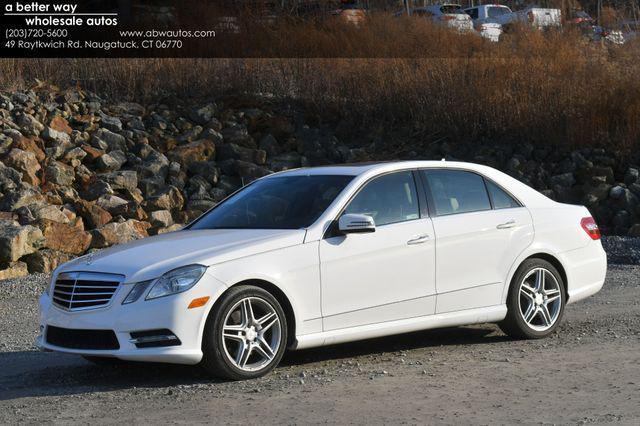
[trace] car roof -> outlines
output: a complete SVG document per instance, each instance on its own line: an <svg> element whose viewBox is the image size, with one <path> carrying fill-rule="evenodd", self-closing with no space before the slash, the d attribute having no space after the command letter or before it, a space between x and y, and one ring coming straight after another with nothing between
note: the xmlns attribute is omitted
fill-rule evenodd
<svg viewBox="0 0 640 426"><path fill-rule="evenodd" d="M355 180L351 183L357 186L362 182L381 174L401 170L422 169L454 169L475 172L495 182L517 196L521 202L528 207L548 207L556 203L525 184L498 170L488 166L474 163L442 160L444 161L399 161L347 164L295 169L272 174L262 179L268 179L272 177L287 176L338 175L354 176Z"/></svg>
<svg viewBox="0 0 640 426"><path fill-rule="evenodd" d="M357 176L365 174L374 174L387 172L397 170L421 168L453 168L479 171L488 167L473 163L450 161L394 161L353 163L294 169L274 174L277 176L292 176L315 175L344 175Z"/></svg>

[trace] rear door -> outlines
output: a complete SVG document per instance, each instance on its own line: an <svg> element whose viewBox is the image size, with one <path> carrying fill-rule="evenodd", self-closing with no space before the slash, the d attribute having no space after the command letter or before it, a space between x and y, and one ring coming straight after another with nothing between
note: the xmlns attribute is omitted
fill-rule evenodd
<svg viewBox="0 0 640 426"><path fill-rule="evenodd" d="M449 169L433 169L422 171L428 198L436 239L436 277L437 301L436 313L447 312L501 304L502 291L509 271L517 256L533 241L533 228L530 214L515 198L493 182L472 171Z"/></svg>

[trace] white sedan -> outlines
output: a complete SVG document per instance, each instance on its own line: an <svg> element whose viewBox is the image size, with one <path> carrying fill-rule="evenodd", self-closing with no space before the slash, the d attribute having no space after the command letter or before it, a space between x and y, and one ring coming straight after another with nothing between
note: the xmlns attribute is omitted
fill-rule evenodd
<svg viewBox="0 0 640 426"><path fill-rule="evenodd" d="M180 231L117 246L67 262L54 272L50 286L40 299L41 323L38 343L43 349L79 354L97 362L114 359L203 365L212 374L235 380L262 376L277 365L286 349L301 349L434 328L496 321L508 335L518 338L542 338L558 328L565 305L597 293L605 280L606 260L597 225L585 207L556 203L520 182L490 167L467 163L425 161L351 165L301 169L274 174L249 184Z"/></svg>

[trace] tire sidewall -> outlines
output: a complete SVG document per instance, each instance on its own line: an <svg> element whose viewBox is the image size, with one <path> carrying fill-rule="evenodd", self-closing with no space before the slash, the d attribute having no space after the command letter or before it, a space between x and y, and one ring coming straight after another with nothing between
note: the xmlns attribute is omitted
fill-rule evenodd
<svg viewBox="0 0 640 426"><path fill-rule="evenodd" d="M276 298L266 291L258 287L248 286L242 286L237 289L233 289L226 295L218 306L214 306L210 315L210 320L207 326L210 329L205 334L204 338L209 340L203 346L203 351L207 351L206 356L211 356L218 368L228 377L237 380L242 380L260 377L266 374L277 366L281 359L286 349L288 336L287 333L287 324L286 317L282 308ZM277 352L272 361L260 370L252 371L246 371L237 367L230 361L225 353L222 335L222 329L226 318L230 310L238 301L248 297L254 297L263 299L269 303L275 310L280 319L281 327L281 342Z"/></svg>
<svg viewBox="0 0 640 426"><path fill-rule="evenodd" d="M509 293L508 302L508 306L512 319L523 334L530 338L543 338L553 333L559 325L563 316L567 298L564 281L556 268L550 263L541 259L531 259L524 262L517 270L512 281ZM558 317L553 325L549 329L542 331L532 329L524 320L520 311L519 300L519 290L521 282L530 271L536 268L544 268L552 274L559 284L561 297L561 305Z"/></svg>

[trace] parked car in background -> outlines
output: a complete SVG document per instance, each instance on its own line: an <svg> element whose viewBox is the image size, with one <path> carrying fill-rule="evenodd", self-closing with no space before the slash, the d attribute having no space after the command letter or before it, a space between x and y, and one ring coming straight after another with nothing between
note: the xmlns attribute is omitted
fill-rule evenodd
<svg viewBox="0 0 640 426"><path fill-rule="evenodd" d="M37 342L42 349L78 354L98 363L113 359L202 365L210 374L237 380L262 376L279 364L285 350L309 348L434 328L496 321L510 337L534 339L546 337L559 327L565 306L597 293L604 283L607 258L600 241L600 230L586 207L555 202L519 181L491 167L461 162L418 161L331 166L283 171L252 182L179 231L150 237L86 255L58 267L40 301L40 333Z"/></svg>
<svg viewBox="0 0 640 426"><path fill-rule="evenodd" d="M498 4L487 4L464 9L464 12L468 14L476 24L489 23L496 23L500 24L504 27L512 24L521 23L527 24L538 29L557 27L561 27L561 11L558 9L554 9L531 7L515 12L506 6Z"/></svg>
<svg viewBox="0 0 640 426"><path fill-rule="evenodd" d="M342 0L339 8L331 11L331 15L339 20L339 22L352 25L359 26L363 24L366 18L366 11L361 7L354 1L346 0Z"/></svg>
<svg viewBox="0 0 640 426"><path fill-rule="evenodd" d="M640 34L640 21L632 20L622 22L618 27L618 30L621 31L623 37L625 41L629 41L637 38Z"/></svg>
<svg viewBox="0 0 640 426"><path fill-rule="evenodd" d="M621 45L625 43L625 38L621 30L613 30L597 25L593 25L590 29L589 37L592 41L603 42L617 45Z"/></svg>
<svg viewBox="0 0 640 426"><path fill-rule="evenodd" d="M591 41L607 43L619 45L624 44L626 40L624 33L620 30L615 30L604 27L597 24L596 20L591 17L587 12L580 10L575 10L570 12L565 24L568 27L578 28L582 33L586 37Z"/></svg>
<svg viewBox="0 0 640 426"><path fill-rule="evenodd" d="M434 5L410 9L410 16L423 17L437 23L457 30L460 32L469 32L474 31L473 22L469 16L465 13L460 5L456 4L444 4L440 5ZM401 11L396 14L396 16L401 16L407 12Z"/></svg>
<svg viewBox="0 0 640 426"><path fill-rule="evenodd" d="M475 30L478 31L479 35L489 40L494 42L498 42L503 32L503 28L501 24L488 22L483 23L479 23L474 25Z"/></svg>

